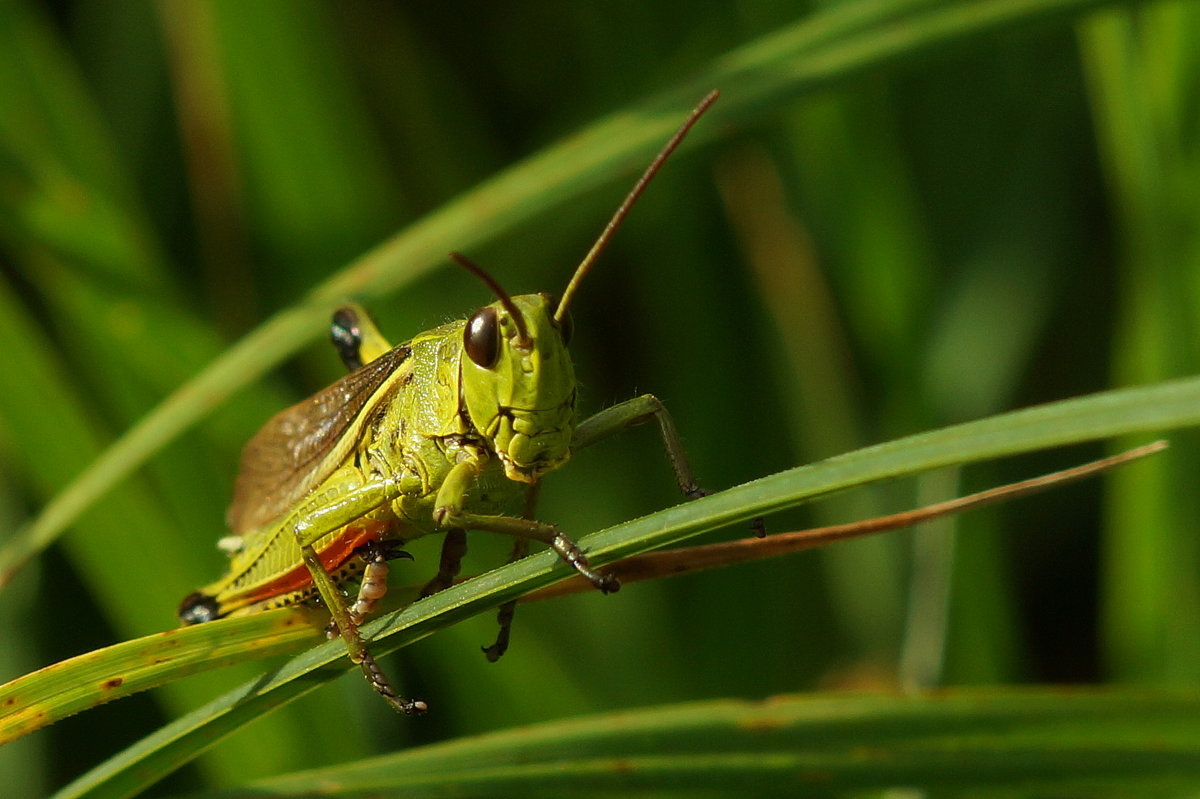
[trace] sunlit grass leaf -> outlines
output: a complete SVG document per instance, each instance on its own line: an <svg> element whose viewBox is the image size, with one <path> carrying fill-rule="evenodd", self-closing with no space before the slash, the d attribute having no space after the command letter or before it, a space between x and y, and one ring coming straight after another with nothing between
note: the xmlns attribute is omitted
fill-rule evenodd
<svg viewBox="0 0 1200 799"><path fill-rule="evenodd" d="M759 702L715 701L627 711L514 729L265 780L213 796L306 795L319 787L323 796L357 796L394 793L412 797L525 796L578 794L625 795L664 791L693 795L722 790L755 796L827 794L894 787L936 789L1071 792L1200 787L1200 755L1193 743L1200 730L1200 696L1194 692L1158 693L1134 689L1023 689L998 691L961 689L933 696L850 695L778 696Z"/></svg>
<svg viewBox="0 0 1200 799"><path fill-rule="evenodd" d="M6 712L0 719L0 746L74 713L190 675L233 663L296 651L319 642L325 635L324 615L302 604L243 617L183 628L118 644L50 666L0 687L0 705ZM1033 494L1087 478L1167 449L1167 442L1162 440L1097 461L909 511L839 525L750 537L714 544L676 548L623 558L607 565L607 572L626 586L633 583L786 555L853 539L903 529L936 519ZM537 601L596 590L589 580L577 574L522 597L522 601ZM393 587L375 611L382 613L409 604L421 595L420 586Z"/></svg>
<svg viewBox="0 0 1200 799"><path fill-rule="evenodd" d="M582 541L597 564L670 544L705 531L737 523L863 483L913 474L925 470L1130 433L1200 424L1200 382L1200 378L1111 392L1023 410L893 441L778 474L596 533ZM62 796L83 796L94 790L127 794L141 789L258 715L305 694L351 667L341 641L329 641L295 658L262 679L243 686L171 724L90 772L63 792ZM566 568L551 552L543 552L453 587L363 626L377 653L391 652L465 618L562 578Z"/></svg>

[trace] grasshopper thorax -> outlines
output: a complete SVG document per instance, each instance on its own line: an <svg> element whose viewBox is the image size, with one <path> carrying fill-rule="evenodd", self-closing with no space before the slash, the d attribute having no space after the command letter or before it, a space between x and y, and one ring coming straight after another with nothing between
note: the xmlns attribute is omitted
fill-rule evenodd
<svg viewBox="0 0 1200 799"><path fill-rule="evenodd" d="M555 322L556 300L546 293L515 296L480 308L467 322L463 332L462 399L474 428L487 439L502 463L507 479L533 483L543 474L562 465L568 459L575 418L575 378L567 347L570 330L569 321Z"/></svg>

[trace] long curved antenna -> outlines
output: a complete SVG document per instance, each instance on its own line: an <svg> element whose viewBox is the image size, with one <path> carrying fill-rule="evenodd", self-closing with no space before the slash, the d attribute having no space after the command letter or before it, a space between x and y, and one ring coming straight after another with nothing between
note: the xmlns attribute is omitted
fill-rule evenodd
<svg viewBox="0 0 1200 799"><path fill-rule="evenodd" d="M554 322L561 323L565 317L568 306L578 287L629 211L661 166L682 140L697 120L712 104L719 97L719 91L713 90L704 97L645 170L618 208L576 270L563 293L554 315Z"/></svg>
<svg viewBox="0 0 1200 799"><path fill-rule="evenodd" d="M448 256L457 263L482 280L499 300L503 306L507 310L517 327L518 339L517 345L521 347L527 347L532 343L522 315L509 295L489 273L460 253L452 251Z"/></svg>

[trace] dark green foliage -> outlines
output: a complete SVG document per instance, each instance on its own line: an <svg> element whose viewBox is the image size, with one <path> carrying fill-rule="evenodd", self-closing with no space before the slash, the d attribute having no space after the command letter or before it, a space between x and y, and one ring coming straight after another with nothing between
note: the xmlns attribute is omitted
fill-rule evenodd
<svg viewBox="0 0 1200 799"><path fill-rule="evenodd" d="M424 4L298 0L137 3L6 1L0 17L0 547L137 420L254 329L256 337L222 364L228 381L193 398L216 408L93 506L0 594L0 681L116 641L173 627L177 601L220 571L219 539L240 446L272 412L334 380L341 366L323 339L323 317L340 296L359 294L395 341L478 308L489 296L441 256L460 248L514 292L559 291L650 153L708 87L725 93L688 148L667 165L576 299L573 350L587 411L651 390L671 408L703 484L714 490L879 441L1068 396L1192 375L1200 369L1200 147L1195 119L1200 65L1200 4L1039 0L849 2L805 10L784 2ZM950 528L884 537L785 560L520 608L509 655L493 666L477 650L495 636L491 612L408 647L385 667L433 709L421 720L395 718L356 677L308 696L220 743L166 788L217 786L567 715L719 697L753 698L833 687L1131 681L1194 687L1200 675L1200 555L1196 434L1182 431L1168 453L1100 481L964 517ZM183 712L263 671L260 664L209 673L68 720L0 750L6 796L40 796ZM540 515L578 536L677 502L655 435L641 430L586 452L545 483ZM768 520L775 531L873 516L1101 455L1093 445L854 491ZM555 160L494 190L529 201L496 210L483 195L436 218L399 248L371 249L498 172L600 118L630 107L602 136L578 143L578 179ZM510 542L475 536L471 572L503 561ZM436 568L436 541L398 567L415 584ZM443 246L439 231L465 231Z"/></svg>

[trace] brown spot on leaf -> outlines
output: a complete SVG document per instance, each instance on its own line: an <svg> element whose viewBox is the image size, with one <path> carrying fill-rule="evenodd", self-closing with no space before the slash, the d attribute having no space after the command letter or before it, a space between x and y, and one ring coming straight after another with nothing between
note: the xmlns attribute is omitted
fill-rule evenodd
<svg viewBox="0 0 1200 799"><path fill-rule="evenodd" d="M750 732L757 732L762 733L775 731L783 727L784 723L780 719L768 716L755 716L747 718L738 721L738 726Z"/></svg>
<svg viewBox="0 0 1200 799"><path fill-rule="evenodd" d="M102 690L112 690L121 686L124 682L124 677L115 677L104 681L101 685Z"/></svg>

